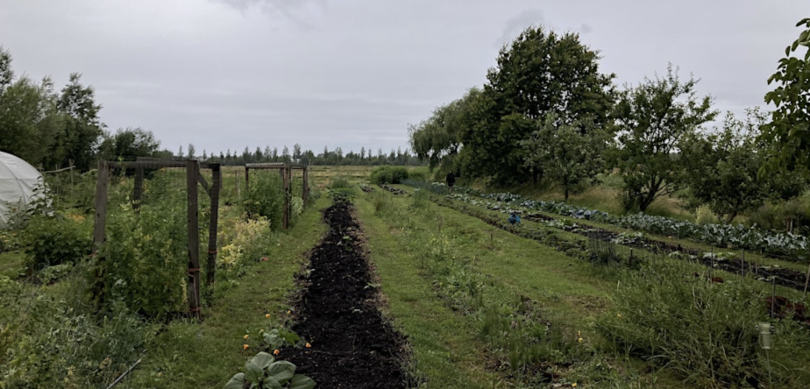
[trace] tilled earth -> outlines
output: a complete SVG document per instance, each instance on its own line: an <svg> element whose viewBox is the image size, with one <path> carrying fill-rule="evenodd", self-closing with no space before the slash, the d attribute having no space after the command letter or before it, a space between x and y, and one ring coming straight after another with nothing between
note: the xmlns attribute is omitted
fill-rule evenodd
<svg viewBox="0 0 810 389"><path fill-rule="evenodd" d="M407 376L403 369L405 338L394 330L383 318L377 307L376 298L378 291L372 280L362 247L358 240L361 236L360 228L350 213L350 203L338 202L324 212L324 218L330 229L326 237L311 253L309 266L301 277L306 286L296 306L296 323L292 329L312 344L310 348L284 350L283 357L298 366L297 372L304 374L315 380L318 389L347 388L405 388Z"/></svg>

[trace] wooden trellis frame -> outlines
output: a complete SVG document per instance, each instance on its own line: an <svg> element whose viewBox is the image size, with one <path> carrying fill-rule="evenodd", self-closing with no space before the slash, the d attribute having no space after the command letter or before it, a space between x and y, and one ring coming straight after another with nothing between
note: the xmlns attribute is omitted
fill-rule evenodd
<svg viewBox="0 0 810 389"><path fill-rule="evenodd" d="M110 171L116 168L135 169L133 199L133 208L138 209L143 193L144 171L148 168L185 168L187 181L188 274L189 312L191 316L200 319L200 289L199 216L198 185L202 186L211 199L211 204L208 243L208 267L206 287L210 291L215 281L217 245L217 234L219 195L222 186L221 165L217 163L208 163L195 160L157 160L145 159L132 162L99 161L95 200L95 214L93 255L95 255L105 240L108 188ZM213 172L211 186L200 173L200 169L209 169ZM94 292L103 290L103 278L98 273Z"/></svg>
<svg viewBox="0 0 810 389"><path fill-rule="evenodd" d="M291 211L292 185L292 170L303 170L302 197L303 203L306 204L309 197L309 190L308 180L309 166L297 164L279 163L250 163L245 165L245 190L248 190L250 182L250 170L278 170L283 182L283 188L285 195L285 203L283 211L283 217L282 222L284 230L288 229Z"/></svg>

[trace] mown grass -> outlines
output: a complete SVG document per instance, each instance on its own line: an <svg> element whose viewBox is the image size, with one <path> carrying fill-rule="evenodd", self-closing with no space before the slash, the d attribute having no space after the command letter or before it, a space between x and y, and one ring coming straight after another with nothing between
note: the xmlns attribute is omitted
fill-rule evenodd
<svg viewBox="0 0 810 389"><path fill-rule="evenodd" d="M655 381L658 388L680 388L668 375L644 372L645 363L620 355L605 354L596 347L602 340L594 330L594 321L610 304L611 289L616 281L598 274L585 262L576 260L534 241L518 237L463 214L431 203L419 205L421 211L412 208L420 202L383 193L362 194L359 204L372 248L372 260L376 263L394 320L409 334L427 334L448 316L455 316L454 338L465 337L485 351L484 357L474 358L468 348L448 342L450 355L468 356L466 364L477 363L475 369L497 374L499 385L521 387L539 385L538 377L527 371L511 371L507 366L526 357L548 368L557 357L567 361L574 355L581 355L572 366L560 367L553 381L566 387L578 381L580 387L647 388ZM434 255L436 246L448 250L441 257L454 262L465 263L463 268L484 278L482 304L459 304L458 294L449 295L441 290L458 277L452 273L448 276L432 271L424 257ZM488 335L489 321L498 320L498 311L506 317L524 321L520 328L545 328L547 320L555 329L547 345L537 344L538 339L526 338L527 344L520 346L509 342L520 338ZM431 369L438 362L427 358L437 351L418 337L412 339L416 371L430 382L437 380L443 384L428 387L465 387L461 382L446 378L447 368ZM524 316L502 311L499 307L512 307L514 301L527 299L540 307L540 312ZM409 294L420 295L419 306L432 305L437 310L415 315L412 310L418 307ZM417 292L404 292L422 284L433 284L432 293ZM580 333L585 340L584 344L575 341ZM520 349L533 354L526 356Z"/></svg>
<svg viewBox="0 0 810 389"><path fill-rule="evenodd" d="M492 388L498 378L484 368L485 361L481 344L477 341L464 321L458 320L458 316L436 298L430 283L421 277L410 249L398 243L397 234L401 233L376 216L373 204L366 199L357 202L357 210L367 237L371 260L381 281L381 288L386 297L388 314L400 331L408 335L412 354L407 369L430 388Z"/></svg>
<svg viewBox="0 0 810 389"><path fill-rule="evenodd" d="M279 234L272 251L268 252L268 261L255 263L247 268L247 273L234 284L217 297L215 305L205 309L204 320L201 324L186 322L173 322L155 340L145 355L143 364L132 374L133 387L164 388L222 388L225 383L257 350L242 350L243 336L247 331L255 332L270 325L264 314L271 314L271 321L279 323L287 310L290 291L294 289L293 276L300 269L306 254L319 240L325 228L321 220L321 212L328 204L328 199L319 199L314 208L302 214L296 226L286 234Z"/></svg>

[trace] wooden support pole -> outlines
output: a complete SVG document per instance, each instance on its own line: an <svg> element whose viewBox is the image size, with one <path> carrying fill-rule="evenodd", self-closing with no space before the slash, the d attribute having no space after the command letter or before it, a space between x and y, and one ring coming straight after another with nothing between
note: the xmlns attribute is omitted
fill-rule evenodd
<svg viewBox="0 0 810 389"><path fill-rule="evenodd" d="M106 216L109 175L109 166L106 161L99 161L97 173L97 178L95 198L95 213L93 243L92 252L91 256L95 259L95 277L91 291L93 298L96 302L97 308L101 308L104 302L103 293L105 287L103 267L101 265L104 259L97 254L105 240Z"/></svg>
<svg viewBox="0 0 810 389"><path fill-rule="evenodd" d="M286 165L280 169L280 174L282 175L283 185L284 198L283 221L283 227L286 231L289 227L290 211L290 199L289 188L290 188L288 171L292 171Z"/></svg>
<svg viewBox="0 0 810 389"><path fill-rule="evenodd" d="M197 160L190 160L186 162L187 184L187 207L188 255L189 259L188 268L188 298L189 302L190 316L200 319L200 273L199 250L198 199L198 184L199 166Z"/></svg>
<svg viewBox="0 0 810 389"><path fill-rule="evenodd" d="M249 174L250 168L247 166L245 166L245 190L248 191L249 189Z"/></svg>
<svg viewBox="0 0 810 389"><path fill-rule="evenodd" d="M136 166L136 172L134 181L133 204L132 203L133 209L138 210L143 196L144 170L143 166Z"/></svg>
<svg viewBox="0 0 810 389"><path fill-rule="evenodd" d="M212 183L210 193L210 198L211 202L208 244L208 259L207 270L206 289L209 296L212 296L216 273L218 245L217 245L219 196L221 184L221 169L219 165L212 167Z"/></svg>
<svg viewBox="0 0 810 389"><path fill-rule="evenodd" d="M302 194L302 199L305 207L309 199L308 173L309 169L308 167L304 167L303 172L302 187L303 185Z"/></svg>

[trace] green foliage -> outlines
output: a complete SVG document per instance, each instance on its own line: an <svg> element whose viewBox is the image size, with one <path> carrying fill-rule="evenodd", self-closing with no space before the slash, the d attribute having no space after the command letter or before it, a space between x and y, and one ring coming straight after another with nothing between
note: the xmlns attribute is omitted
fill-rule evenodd
<svg viewBox="0 0 810 389"><path fill-rule="evenodd" d="M353 189L354 187L346 177L340 176L332 177L328 185L328 188L333 190L338 189Z"/></svg>
<svg viewBox="0 0 810 389"><path fill-rule="evenodd" d="M298 389L311 389L315 387L315 382L306 376L299 374L295 374L296 366L290 362L284 361L276 361L272 355L261 351L245 364L244 372L235 374L224 387L226 389L242 389L246 386L258 389L275 389L279 388Z"/></svg>
<svg viewBox="0 0 810 389"><path fill-rule="evenodd" d="M698 207L696 211L696 224L699 225L714 224L718 223L718 219L714 212L712 211L710 207L706 205L701 205L703 206Z"/></svg>
<svg viewBox="0 0 810 389"><path fill-rule="evenodd" d="M383 191L375 191L370 194L372 204L376 215L384 215L391 211L393 206L393 196L388 194Z"/></svg>
<svg viewBox="0 0 810 389"><path fill-rule="evenodd" d="M59 214L53 216L37 215L30 219L22 235L27 254L26 267L32 271L38 271L50 266L66 263L76 263L81 261L90 254L92 245L90 225Z"/></svg>
<svg viewBox="0 0 810 389"><path fill-rule="evenodd" d="M403 180L409 179L409 173L406 167L400 166L381 166L375 168L372 172L370 178L370 182L377 185L390 184L401 184Z"/></svg>
<svg viewBox="0 0 810 389"><path fill-rule="evenodd" d="M618 168L624 180L623 194L623 204L626 210L638 209L644 212L655 199L676 192L682 180L682 171L674 153L678 152L683 138L690 135L703 124L713 119L716 114L711 108L711 100L708 96L701 99L697 99L695 89L697 81L692 79L684 83L679 80L677 73L669 66L666 78L657 77L653 80L648 79L638 86L623 92L614 112L615 121L613 130L618 137L618 145L609 154L613 165Z"/></svg>
<svg viewBox="0 0 810 389"><path fill-rule="evenodd" d="M116 134L104 133L102 142L99 147L99 157L105 160L132 159L135 157L149 157L153 155L157 152L160 146L160 141L156 140L152 132L138 128L128 128L124 129L118 129Z"/></svg>
<svg viewBox="0 0 810 389"><path fill-rule="evenodd" d="M590 117L598 129L605 124L614 101L612 82L614 75L604 75L599 72L598 53L581 43L577 34L569 33L560 35L540 27L528 27L512 43L502 48L497 59L497 66L489 70L483 92L474 98L469 110L472 121L461 133L460 141L464 146L459 155L465 175L473 178L489 176L498 183L524 183L543 172L524 168L524 152L519 145L520 141L528 139L531 133L536 130L535 121L552 112L573 121Z"/></svg>
<svg viewBox="0 0 810 389"><path fill-rule="evenodd" d="M106 241L96 258L96 274L103 274L106 288L102 293L105 301L123 301L130 310L152 316L184 311L186 307L187 295L186 289L188 264L186 202L184 194L178 191L169 191L160 198L141 204L138 213L127 203L109 209L107 218ZM158 180L149 184L147 191L155 190L169 183ZM201 227L201 235L208 231Z"/></svg>
<svg viewBox="0 0 810 389"><path fill-rule="evenodd" d="M682 148L683 164L686 168L685 182L690 186L690 193L698 202L708 205L713 212L725 218L725 222L730 223L739 214L759 207L768 197L779 198L793 195L793 185L801 185L805 180L797 173L785 171L773 172L766 176L758 176L758 172L766 162L767 145L757 139L766 117L757 109L749 109L745 122L735 119L731 113L727 113L722 130L717 130L708 134L694 134L686 138Z"/></svg>
<svg viewBox="0 0 810 389"><path fill-rule="evenodd" d="M68 275L73 271L74 267L73 263L64 263L59 265L49 266L37 273L36 277L39 282L45 285L51 284L59 280L64 278Z"/></svg>
<svg viewBox="0 0 810 389"><path fill-rule="evenodd" d="M693 269L689 263L660 261L639 272L624 271L614 301L615 307L596 321L598 329L606 336L617 352L626 353L648 359L675 372L692 388L760 387L757 383L767 383L767 387L801 387L806 377L794 370L808 356L805 346L810 340L805 330L791 321L777 322L774 348L769 356L774 360L768 367L767 354L758 346L758 332L754 324L766 320L765 310L767 294L755 289L752 282L729 282L718 284L710 282L704 277L695 277ZM768 382L770 369L773 382Z"/></svg>
<svg viewBox="0 0 810 389"><path fill-rule="evenodd" d="M577 188L584 182L594 179L604 168L603 152L607 143L607 134L600 129L593 128L593 124L586 121L567 124L565 120L551 112L538 121L538 130L532 133L531 138L520 142L526 153L525 165L534 169L542 169L544 175L554 181L563 189L566 202L571 190Z"/></svg>
<svg viewBox="0 0 810 389"><path fill-rule="evenodd" d="M452 168L460 146L459 139L462 132L472 125L475 118L470 111L474 108L475 100L481 94L481 90L477 88L471 88L464 97L449 104L436 108L430 118L416 125L408 125L411 146L419 159L428 161L431 173L439 164Z"/></svg>
<svg viewBox="0 0 810 389"><path fill-rule="evenodd" d="M768 80L768 84L776 83L776 87L765 95L765 103L774 104L776 108L771 114L771 121L763 125L760 139L768 143L770 147L770 163L767 167L773 170L779 167L787 167L790 171L801 166L810 167L810 119L807 114L810 109L810 102L805 95L810 88L810 49L810 18L804 18L795 26L805 28L799 35L798 39L785 49L785 57L779 60L777 71ZM805 50L804 55L792 56L800 48ZM759 173L763 175L768 173L767 168L763 167Z"/></svg>
<svg viewBox="0 0 810 389"><path fill-rule="evenodd" d="M153 334L136 315L122 311L116 311L97 316L73 309L65 298L43 295L38 298L31 298L22 283L13 282L4 284L0 282L0 345L4 353L0 353L0 388L68 388L73 389L107 387L130 366L134 363Z"/></svg>
<svg viewBox="0 0 810 389"><path fill-rule="evenodd" d="M270 221L271 228L275 229L279 229L282 225L285 197L281 178L274 174L263 174L259 172L251 176L249 188L243 192L243 203L248 214L252 216L254 215L263 217Z"/></svg>
<svg viewBox="0 0 810 389"><path fill-rule="evenodd" d="M351 202L356 194L356 185L350 183L346 177L336 176L331 179L328 188L329 195L334 202L346 201Z"/></svg>

